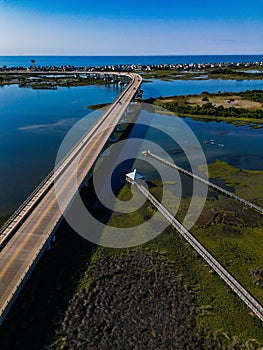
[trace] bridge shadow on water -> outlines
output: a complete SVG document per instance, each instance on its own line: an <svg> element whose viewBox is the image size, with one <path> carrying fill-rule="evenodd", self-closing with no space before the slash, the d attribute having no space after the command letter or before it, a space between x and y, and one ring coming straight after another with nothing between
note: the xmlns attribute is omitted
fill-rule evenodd
<svg viewBox="0 0 263 350"><path fill-rule="evenodd" d="M86 240L79 235L63 219L56 233L56 242L52 243L51 250L44 253L0 328L0 350L39 350L43 349L54 340L55 332L63 318L70 299L72 298L80 280L84 273L90 261L92 254L96 249L96 245ZM93 205L98 202L93 186L93 179L91 177L87 188L83 187L80 194L89 211L99 220L104 223L108 221L111 216L112 211L100 205ZM120 177L128 170L130 170L135 159L130 159L116 171ZM112 182L113 190L116 194L125 183L125 175L122 181ZM132 127L131 125L121 137L122 140L127 137ZM102 232L96 232L99 237ZM107 167L106 161L103 167ZM74 208L74 202L72 206L70 210ZM117 160L117 152L115 156Z"/></svg>
<svg viewBox="0 0 263 350"><path fill-rule="evenodd" d="M67 223L63 220L57 231L56 238L58 239L52 245L51 251L45 252L23 289L5 320L0 328L0 349L3 350L31 350L41 350L53 338L56 327L60 322L71 298L96 246L79 236L69 227Z"/></svg>
<svg viewBox="0 0 263 350"><path fill-rule="evenodd" d="M55 333L64 317L70 299L72 298L80 280L84 273L89 263L93 253L96 249L96 245L86 240L79 235L63 219L56 233L56 242L52 244L51 250L45 252L28 280L2 325L0 328L0 350L39 350L43 349L54 340ZM93 179L91 177L87 188L83 187L80 194L86 206L92 215L105 224L111 218L112 211L104 207L99 201L95 193L93 186ZM116 195L123 186L125 182L125 173L131 170L135 159L129 159L117 166L113 173L111 184L113 191ZM148 130L146 126L138 128L135 134L143 139ZM131 123L128 128L123 132L119 139L120 140L127 138L133 127ZM115 155L113 150L112 157L117 160L119 155L120 150L117 147ZM107 172L108 163L105 161L101 170ZM98 238L103 232L96 232ZM70 210L74 208L74 202L72 206Z"/></svg>
<svg viewBox="0 0 263 350"><path fill-rule="evenodd" d="M56 330L63 319L70 299L72 298L80 280L84 273L89 263L93 253L96 249L96 245L83 238L74 231L63 218L63 220L56 233L56 242L52 243L51 250L45 252L35 268L2 325L0 328L0 350L38 350L43 349L54 340ZM88 187L83 187L80 192L83 202L91 214L101 222L106 223L112 215L112 211L104 207L98 199L93 186L93 177L89 179ZM135 159L130 159L118 166L114 173L123 180L112 183L113 191L116 195L123 186L125 182L125 172L130 169ZM106 175L108 164L106 160L102 166L102 170ZM118 158L118 149L115 154L111 154L113 158ZM103 232L96 232L98 238ZM74 202L69 210L74 210Z"/></svg>

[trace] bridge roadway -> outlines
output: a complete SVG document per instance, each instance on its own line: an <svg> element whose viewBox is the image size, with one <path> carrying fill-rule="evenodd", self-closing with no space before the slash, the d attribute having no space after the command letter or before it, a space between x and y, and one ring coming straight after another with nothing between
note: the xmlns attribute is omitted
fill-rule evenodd
<svg viewBox="0 0 263 350"><path fill-rule="evenodd" d="M197 252L201 256L203 257L212 268L239 297L252 311L262 322L263 320L263 307L232 275L220 264L190 232L162 205L143 185L136 182L132 182L127 179L127 181L132 183L158 210L165 218L185 239Z"/></svg>
<svg viewBox="0 0 263 350"><path fill-rule="evenodd" d="M83 185L84 181L103 149L105 144L113 132L116 126L141 85L142 79L138 74L132 73L128 75L131 80L127 87L117 98L110 107L93 126L91 129L81 140L60 164L43 182L39 187L12 217L1 231L0 240L0 324L1 324L23 286L42 254L48 246L54 235L55 231L73 200L76 194L76 190L74 190L74 174L78 168L77 184L79 188ZM54 180L56 180L56 193L55 191ZM78 164L78 157L81 158Z"/></svg>
<svg viewBox="0 0 263 350"><path fill-rule="evenodd" d="M159 161L168 166L173 168L190 177L210 187L220 193L226 196L230 197L243 204L263 214L263 208L247 200L242 198L231 192L226 190L223 188L217 185L198 176L180 167L175 164L170 162L163 158L155 154L148 150L143 152L143 155L152 157L158 161Z"/></svg>

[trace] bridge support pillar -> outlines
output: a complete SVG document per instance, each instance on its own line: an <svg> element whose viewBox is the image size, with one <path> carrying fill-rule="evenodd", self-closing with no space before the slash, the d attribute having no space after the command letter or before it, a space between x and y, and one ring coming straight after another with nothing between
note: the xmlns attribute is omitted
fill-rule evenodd
<svg viewBox="0 0 263 350"><path fill-rule="evenodd" d="M52 239L48 241L47 246L47 250L50 251L51 249L51 244L56 241L56 237L57 236L53 235Z"/></svg>

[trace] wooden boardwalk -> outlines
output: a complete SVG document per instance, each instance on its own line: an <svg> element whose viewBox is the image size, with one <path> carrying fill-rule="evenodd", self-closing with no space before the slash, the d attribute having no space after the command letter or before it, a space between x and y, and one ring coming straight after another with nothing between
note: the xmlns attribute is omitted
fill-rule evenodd
<svg viewBox="0 0 263 350"><path fill-rule="evenodd" d="M182 168L175 164L170 162L167 160L153 153L149 150L143 152L143 155L151 157L156 160L168 166L177 170L185 175L198 181L218 192L239 202L245 205L246 206L251 208L263 214L263 208L245 199L238 196L234 193L227 190L217 185L194 174L187 170Z"/></svg>
<svg viewBox="0 0 263 350"><path fill-rule="evenodd" d="M152 203L165 218L182 236L211 267L224 281L238 296L250 309L262 322L263 320L263 307L242 285L220 264L205 248L175 217L150 193L148 189L141 184L135 181L128 181L133 185Z"/></svg>

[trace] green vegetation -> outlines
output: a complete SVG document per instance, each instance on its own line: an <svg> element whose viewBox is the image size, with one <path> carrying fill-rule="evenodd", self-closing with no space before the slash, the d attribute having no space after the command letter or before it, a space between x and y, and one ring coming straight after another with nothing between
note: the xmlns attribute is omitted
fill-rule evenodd
<svg viewBox="0 0 263 350"><path fill-rule="evenodd" d="M263 342L262 331L262 326L259 320L249 312L246 306L237 297L190 247L172 228L168 227L160 236L142 247L138 247L135 251L140 252L146 259L148 255L156 254L164 260L161 266L168 263L174 275L184 285L184 289L190 294L194 304L194 321L189 318L190 324L185 324L185 340L189 337L189 332L195 335L198 341L197 349L258 349ZM120 250L98 247L87 270L78 287L75 296L70 303L67 315L67 320L73 319L77 320L81 314L78 304L83 305L87 304L87 296L109 288L112 280L116 281L118 287L111 293L115 298L120 291L124 292L123 283L127 271L123 263L123 257L128 256L132 252L126 249ZM137 283L142 281L146 289L149 277L144 260L137 260L131 264ZM65 323L58 333L59 337L55 342L59 350L62 342L68 338L68 328ZM118 268L114 271L108 270L106 274L101 272L106 262L114 261ZM151 269L158 276L160 272L158 266L153 265ZM125 305L131 315L129 299L127 298ZM154 301L157 305L162 303L160 296ZM162 320L169 318L169 314L163 315ZM110 310L111 302L106 305ZM137 270L144 273L140 276ZM154 293L153 286L149 290ZM97 327L97 323L93 323L93 327ZM94 303L94 297L89 303ZM104 308L105 316L106 319L107 312ZM129 293L130 300L134 299ZM145 319L150 315L144 314ZM147 302L142 300L141 305ZM168 285L168 281L163 283ZM156 334L157 339L160 334Z"/></svg>
<svg viewBox="0 0 263 350"><path fill-rule="evenodd" d="M149 257L156 256L160 261L160 269L167 265L167 270L173 273L176 278L191 297L190 308L194 307L192 317L184 324L185 330L186 348L191 346L188 331L195 336L196 348L201 349L259 349L263 342L262 324L245 305L207 264L172 227L168 226L159 236L142 246L131 249L114 249L98 247L92 256L91 262L77 288L62 325L57 334L57 338L52 349L59 349L63 344L69 345L64 339L73 339L72 334L65 337L68 320L73 319L77 320L81 312L80 305L89 305L93 303L103 303L104 297L98 302L98 296L102 291L111 289L113 281L118 287L112 294L113 301L121 288L123 293L132 286L124 283L126 274L130 273L122 261L129 261L136 278L136 283L143 281L143 285L147 286L149 282L155 286L158 281L151 280L146 262ZM204 209L199 219L191 231L210 252L261 302L263 302L262 274L263 256L262 250L263 240L262 217L261 215L224 196L214 194L208 198ZM217 161L209 166L210 178L219 178L246 198L259 204L263 204L262 186L263 172L240 170L232 167L226 163ZM156 211L148 201L141 208L131 215L115 213L109 218L108 225L116 227L131 227L147 221ZM178 219L182 221L189 205L190 198L182 198L177 215ZM162 197L162 183L154 180L151 184L151 191L157 199ZM120 192L118 198L124 202L131 198L130 188L127 184ZM126 306L131 315L133 296L126 299ZM150 272L158 276L160 272L158 265L152 265ZM117 270L107 269L107 273L102 270L109 264ZM150 290L155 294L152 286L145 294L145 303ZM129 255L141 257L130 261ZM157 304L163 302L161 297L153 302ZM111 300L107 305L110 314L115 311L110 311ZM167 198L171 206L173 196ZM108 312L104 310L104 318L108 318ZM157 341L160 334L154 333ZM139 305L145 305L143 299ZM94 327L100 325L95 322ZM150 316L144 313L145 317ZM169 312L165 317L169 317Z"/></svg>
<svg viewBox="0 0 263 350"><path fill-rule="evenodd" d="M103 103L99 104L96 104L87 106L87 108L93 110L97 110L108 107L111 103Z"/></svg>
<svg viewBox="0 0 263 350"><path fill-rule="evenodd" d="M223 93L211 94L204 92L199 95L194 95L180 96L152 98L143 101L160 106L180 116L192 116L201 119L216 119L230 121L237 120L241 120L245 122L249 122L262 123L263 117L263 107L262 103L263 99L263 90L254 90L240 93Z"/></svg>
<svg viewBox="0 0 263 350"><path fill-rule="evenodd" d="M210 116L228 118L226 117L235 118L244 118L263 119L263 110L249 111L245 109L241 108L237 108L233 107L225 108L222 106L216 107L210 102L205 103L202 107L198 106L180 105L175 102L172 106L168 104L168 105L164 104L163 107L168 109L176 113L186 115L198 115L202 116L205 115Z"/></svg>
<svg viewBox="0 0 263 350"><path fill-rule="evenodd" d="M158 79L166 81L173 80L181 80L202 79L206 79L243 80L259 80L263 79L263 70L261 66L252 66L254 67L238 68L233 69L231 68L202 68L193 70L189 69L166 69L162 68L158 69L157 68L146 72L144 71L138 71L139 75L140 73L144 79ZM247 72L246 72L250 70L257 70L260 72L256 74Z"/></svg>
<svg viewBox="0 0 263 350"><path fill-rule="evenodd" d="M178 71L174 70L160 69L156 69L146 72L142 71L138 71L138 72L146 81L150 79L158 79L166 81L170 81L180 79L181 80L192 78L197 74L183 74Z"/></svg>
<svg viewBox="0 0 263 350"><path fill-rule="evenodd" d="M250 270L250 275L252 276L254 284L261 287L262 289L263 287L263 269L262 269L258 267L254 268Z"/></svg>
<svg viewBox="0 0 263 350"><path fill-rule="evenodd" d="M99 78L87 76L88 77L83 77L78 75L72 76L59 77L53 76L42 76L40 73L40 76L33 76L29 74L22 75L20 74L14 75L0 75L0 86L15 84L19 84L19 87L38 89L55 89L58 87L72 87L77 86L100 85L107 85L112 83L110 81ZM52 75L52 73L49 74Z"/></svg>
<svg viewBox="0 0 263 350"><path fill-rule="evenodd" d="M242 98L253 101L263 103L263 95L262 90L251 90L253 91L247 90L249 91L242 92L239 94Z"/></svg>
<svg viewBox="0 0 263 350"><path fill-rule="evenodd" d="M263 177L263 172L256 170L247 170L245 169L241 170L233 167L227 163L217 160L216 162L208 166L209 174L209 178L219 178L225 181L227 186L235 188L235 191L239 196L257 204L263 207L263 195L262 191ZM202 167L199 168L202 170Z"/></svg>
<svg viewBox="0 0 263 350"><path fill-rule="evenodd" d="M209 199L198 221L191 231L195 236L245 287L253 295L263 304L262 272L263 260L263 251L262 253L263 239L262 215L254 211L243 206L235 201L220 195L215 199ZM237 194L244 198L261 205L263 204L262 188L263 172L259 171L238 170L223 162L217 161L216 163L209 165L209 172L210 178L219 178L235 189ZM247 327L252 326L248 323Z"/></svg>
<svg viewBox="0 0 263 350"><path fill-rule="evenodd" d="M42 324L47 324L50 340L56 334L53 345L46 345L45 349L57 349L76 348L67 341L80 340L81 348L86 349L87 339L94 342L97 335L105 340L108 334L120 335L119 330L123 331L128 340L127 331L138 325L133 346L143 333L150 343L159 345L148 349L162 349L160 340L165 336L164 330L169 329L169 317L174 317L171 324L179 321L185 330L184 347L174 348L217 349L259 349L263 344L263 325L207 264L172 227L168 226L159 236L142 246L130 249L114 249L95 247L71 231L64 223L51 252L46 253L38 266L37 271L28 282L21 297L7 319L1 334L1 349L18 348L18 349L31 348L32 334L38 334ZM239 279L259 301L263 301L262 274L263 258L262 247L263 239L262 216L232 200L214 193L208 199L201 216L191 231L235 277ZM263 172L239 170L222 161L209 165L210 178L219 178L245 198L261 204L263 199L262 186ZM150 203L146 202L144 206L129 216L115 212L108 220L109 226L130 227L144 222L156 212ZM103 208L94 207L95 197L91 196L92 186L88 186L89 206L97 217L106 217ZM179 318L184 314L177 315L173 308L173 299L175 305L185 303L185 310L190 310L191 317ZM178 220L183 220L189 204L189 198L183 198L177 214ZM151 191L157 198L161 198L163 190L161 182L151 181ZM124 201L130 200L132 196L129 186L124 186L117 197ZM40 335L42 343L34 340L35 347L40 349L46 339L46 327ZM151 314L151 310L156 310L156 315L160 315L159 310L164 310L165 319ZM116 319L122 323L116 327L110 323ZM21 326L22 319L27 319L27 329ZM173 194L165 205L172 205ZM83 188L83 198L88 199L87 192ZM167 327L159 328L160 319ZM119 312L123 312L126 319L118 317ZM176 294L171 287L171 283L177 289ZM130 325L131 319L137 320L135 324ZM45 283L48 274L50 283ZM20 336L13 338L14 332ZM195 338L190 340L189 333ZM193 342L198 345L190 347ZM168 185L176 186L175 182ZM107 347L111 346L108 340Z"/></svg>
<svg viewBox="0 0 263 350"><path fill-rule="evenodd" d="M195 226L191 231L196 238L227 268L229 272L233 274L245 287L253 295L263 304L263 289L259 286L255 284L250 272L255 269L263 265L263 259L262 250L263 240L262 217L251 210L244 208L240 208L240 204L228 199L219 197L217 200L208 200L202 213Z"/></svg>
<svg viewBox="0 0 263 350"><path fill-rule="evenodd" d="M260 72L256 74L247 72L243 69L219 68L216 68L208 70L208 72L209 78L214 79L231 79L238 80L263 79L263 71L261 66L258 67L254 67L251 69L256 70ZM245 70L250 71L250 67Z"/></svg>
<svg viewBox="0 0 263 350"><path fill-rule="evenodd" d="M0 217L0 227L7 221L8 217Z"/></svg>
<svg viewBox="0 0 263 350"><path fill-rule="evenodd" d="M54 344L54 349L79 349L79 344L83 344L82 349L99 349L104 350L113 348L113 344L116 349L132 349L141 346L146 349L157 349L164 350L169 349L198 348L199 340L194 329L194 305L189 291L182 285L182 279L176 276L168 259L159 253L138 249L119 252L115 255L110 252L106 252L93 261L82 280L82 286L79 290L78 297L70 300L69 309ZM83 304L88 306L83 313Z"/></svg>

